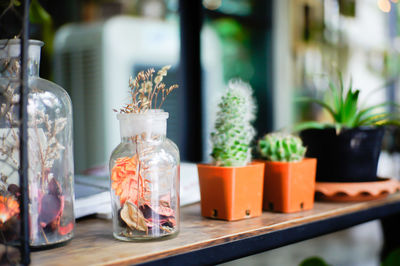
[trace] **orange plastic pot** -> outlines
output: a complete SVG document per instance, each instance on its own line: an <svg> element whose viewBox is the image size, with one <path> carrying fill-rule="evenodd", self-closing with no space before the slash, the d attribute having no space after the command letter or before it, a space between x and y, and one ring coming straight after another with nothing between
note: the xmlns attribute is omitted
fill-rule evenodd
<svg viewBox="0 0 400 266"><path fill-rule="evenodd" d="M201 210L202 216L211 218L227 220L230 221L260 216L262 212L263 186L264 174L264 163L255 162L243 167L221 167L202 164L198 164L199 181L200 185L201 201Z"/></svg>
<svg viewBox="0 0 400 266"><path fill-rule="evenodd" d="M316 177L316 166L317 160L313 158L306 158L299 162L275 162L265 161L265 168L264 190L263 207L264 210L288 213L312 209L314 202L315 183Z"/></svg>

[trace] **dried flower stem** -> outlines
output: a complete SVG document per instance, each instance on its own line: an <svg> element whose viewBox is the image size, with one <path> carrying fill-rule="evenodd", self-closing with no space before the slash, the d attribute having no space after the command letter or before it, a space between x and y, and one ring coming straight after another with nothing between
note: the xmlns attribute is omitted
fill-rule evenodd
<svg viewBox="0 0 400 266"><path fill-rule="evenodd" d="M158 71L156 76L154 77L155 70L151 68L145 71L140 71L134 80L131 76L129 82L131 99L132 99L131 103L126 105L119 110L120 113L143 113L150 109L154 109L155 108L160 109L165 100L166 96L170 94L175 88L179 88L177 84L172 85L168 89L162 81L166 75L171 66L164 66L164 67ZM157 106L159 93L162 97L161 103ZM113 109L116 113L118 110Z"/></svg>

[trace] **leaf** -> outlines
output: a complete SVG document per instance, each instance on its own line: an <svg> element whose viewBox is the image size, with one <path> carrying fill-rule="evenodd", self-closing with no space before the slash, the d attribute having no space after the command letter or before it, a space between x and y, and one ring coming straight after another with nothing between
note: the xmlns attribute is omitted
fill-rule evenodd
<svg viewBox="0 0 400 266"><path fill-rule="evenodd" d="M382 121L376 122L376 125L380 126L383 125L393 125L399 127L400 127L400 122L397 118L397 120L387 119Z"/></svg>
<svg viewBox="0 0 400 266"><path fill-rule="evenodd" d="M148 232L148 228L146 223L146 219L144 218L143 213L139 210L137 206L129 201L126 201L120 213L121 218L128 226L130 228L134 230L143 231L147 233Z"/></svg>
<svg viewBox="0 0 400 266"><path fill-rule="evenodd" d="M64 201L64 197L60 197L54 194L45 194L41 199L39 204L40 208L39 215L39 222L41 226L43 228L58 218L61 214L63 209Z"/></svg>
<svg viewBox="0 0 400 266"><path fill-rule="evenodd" d="M330 81L329 82L329 87L331 91L332 95L332 96L334 100L335 111L338 112L336 111L340 110L341 103L341 99L338 94L337 90L334 84Z"/></svg>
<svg viewBox="0 0 400 266"><path fill-rule="evenodd" d="M328 266L328 265L322 258L318 257L311 257L302 261L299 265L300 266Z"/></svg>
<svg viewBox="0 0 400 266"><path fill-rule="evenodd" d="M154 212L160 215L167 216L174 216L174 210L169 207L171 206L163 206L163 204L164 203L160 202L160 205L155 207L150 205L149 206Z"/></svg>
<svg viewBox="0 0 400 266"><path fill-rule="evenodd" d="M21 2L18 0L12 0L12 4L17 7L21 6Z"/></svg>
<svg viewBox="0 0 400 266"><path fill-rule="evenodd" d="M327 127L332 127L332 125L331 124L314 121L305 121L307 122L302 122L295 125L293 129L294 132L297 132L308 129L323 129Z"/></svg>
<svg viewBox="0 0 400 266"><path fill-rule="evenodd" d="M53 25L53 21L50 15L40 4L38 0L32 0L29 10L29 18L30 22L36 24L40 24L42 27L42 36L43 40L46 44L46 48L44 51L49 54L52 54L53 50L53 44L54 40L55 32Z"/></svg>
<svg viewBox="0 0 400 266"><path fill-rule="evenodd" d="M364 119L363 117L365 116L369 113L377 109L378 108L386 106L391 104L392 103L386 102L384 103L377 104L361 110L358 114L357 117L357 123Z"/></svg>
<svg viewBox="0 0 400 266"><path fill-rule="evenodd" d="M343 96L344 92L343 77L341 71L338 71L339 81L340 85L339 89L340 87L339 93L339 97L342 103L343 103ZM350 89L351 91L351 86Z"/></svg>
<svg viewBox="0 0 400 266"><path fill-rule="evenodd" d="M29 11L29 18L30 22L38 24L43 24L51 22L51 17L47 11L42 7L38 1L39 0L32 0Z"/></svg>
<svg viewBox="0 0 400 266"><path fill-rule="evenodd" d="M371 115L364 119L358 122L359 125L373 125L377 122L382 121L386 119L390 116L390 114L385 112L380 113Z"/></svg>
<svg viewBox="0 0 400 266"><path fill-rule="evenodd" d="M330 106L326 103L320 100L308 97L302 97L297 99L298 102L308 102L317 104L326 109L331 115L335 120L336 122L337 120L337 115L334 110L333 110L331 106Z"/></svg>
<svg viewBox="0 0 400 266"><path fill-rule="evenodd" d="M389 255L385 258L381 264L381 266L398 266L400 262L400 248L398 248L393 251L389 253Z"/></svg>
<svg viewBox="0 0 400 266"><path fill-rule="evenodd" d="M48 193L57 196L62 196L62 190L61 186L58 181L54 178L52 178L48 185Z"/></svg>
<svg viewBox="0 0 400 266"><path fill-rule="evenodd" d="M350 90L349 90L343 105L340 111L341 111L341 123L349 127L353 127L353 125L356 120L357 116L356 117L357 111L357 107L359 94L360 90L355 90L357 91L353 92Z"/></svg>

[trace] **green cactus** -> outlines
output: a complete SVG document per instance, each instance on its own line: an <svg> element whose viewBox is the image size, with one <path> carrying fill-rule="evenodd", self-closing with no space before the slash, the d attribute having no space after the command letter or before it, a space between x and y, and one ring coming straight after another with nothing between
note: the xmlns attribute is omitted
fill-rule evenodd
<svg viewBox="0 0 400 266"><path fill-rule="evenodd" d="M240 80L231 80L228 85L226 94L222 96L221 101L218 106L219 108L215 124L215 131L211 135L211 139L213 147L211 155L214 161L217 166L246 166L251 160L251 151L250 144L255 135L255 131L251 123L255 118L255 102L252 95L252 89L250 85Z"/></svg>
<svg viewBox="0 0 400 266"><path fill-rule="evenodd" d="M304 157L306 150L302 143L302 141L299 137L288 134L276 133L271 133L264 136L264 138L260 139L258 143L258 148L263 158L270 161L279 161L290 162L301 161Z"/></svg>

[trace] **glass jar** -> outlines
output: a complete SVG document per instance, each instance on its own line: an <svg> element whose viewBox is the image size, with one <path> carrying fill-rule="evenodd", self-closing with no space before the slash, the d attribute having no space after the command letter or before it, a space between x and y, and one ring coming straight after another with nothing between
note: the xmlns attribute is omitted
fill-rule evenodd
<svg viewBox="0 0 400 266"><path fill-rule="evenodd" d="M179 151L176 145L166 137L166 121L168 117L168 113L158 110L151 109L144 113L138 114L133 113L117 115L120 125L121 142L112 153L110 161L111 191L113 222L113 234L115 238L126 241L146 239L153 239L177 234L179 229L179 190L180 166Z"/></svg>
<svg viewBox="0 0 400 266"><path fill-rule="evenodd" d="M60 86L39 77L40 50L43 43L39 41L29 40L28 69L29 76L28 85L29 89L28 96L28 176L30 244L34 248L44 248L65 242L73 237L74 220L73 203L74 199L73 180L72 119L72 108L69 96ZM19 200L19 177L18 172L19 162L19 98L21 65L20 60L20 39L0 40L0 141L0 170L1 174L0 187L0 204L11 199ZM17 219L7 218L8 208L0 208L0 230L5 230L2 235L9 235L8 227L3 225L11 221L18 222L18 213L13 214Z"/></svg>

